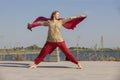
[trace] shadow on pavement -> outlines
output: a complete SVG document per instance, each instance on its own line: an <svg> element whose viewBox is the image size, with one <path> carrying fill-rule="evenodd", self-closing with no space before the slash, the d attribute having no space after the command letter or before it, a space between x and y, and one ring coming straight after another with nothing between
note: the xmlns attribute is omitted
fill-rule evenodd
<svg viewBox="0 0 120 80"><path fill-rule="evenodd" d="M30 64L24 63L18 63L14 62L16 63L0 63L0 67L10 67L23 68L29 68L30 66ZM39 66L36 68L71 68L73 67L63 66L59 66L55 65L57 66Z"/></svg>
<svg viewBox="0 0 120 80"><path fill-rule="evenodd" d="M28 68L29 66L29 64L23 63L0 63L0 67L15 67Z"/></svg>
<svg viewBox="0 0 120 80"><path fill-rule="evenodd" d="M73 67L61 66L38 66L38 68L71 68Z"/></svg>

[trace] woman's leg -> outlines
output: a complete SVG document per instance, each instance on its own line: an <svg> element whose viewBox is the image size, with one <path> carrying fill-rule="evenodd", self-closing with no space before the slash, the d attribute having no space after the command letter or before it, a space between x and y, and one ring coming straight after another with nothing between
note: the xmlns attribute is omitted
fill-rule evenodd
<svg viewBox="0 0 120 80"><path fill-rule="evenodd" d="M63 52L67 58L68 59L72 62L78 65L78 68L82 68L78 63L78 61L76 59L68 49L66 46L65 42L60 42L62 43L59 43L58 47L59 45L59 47Z"/></svg>
<svg viewBox="0 0 120 80"><path fill-rule="evenodd" d="M40 63L42 60L43 62L43 60L47 54L49 54L57 47L56 44L52 44L51 42L46 42L46 43L42 49L40 53L36 58L34 61L34 62L36 65Z"/></svg>
<svg viewBox="0 0 120 80"><path fill-rule="evenodd" d="M51 42L46 42L46 43L37 57L35 58L34 63L34 64L29 67L32 68L37 68L37 66L42 60L43 62L43 58L44 59L46 55L50 53L57 47L56 44L50 43Z"/></svg>

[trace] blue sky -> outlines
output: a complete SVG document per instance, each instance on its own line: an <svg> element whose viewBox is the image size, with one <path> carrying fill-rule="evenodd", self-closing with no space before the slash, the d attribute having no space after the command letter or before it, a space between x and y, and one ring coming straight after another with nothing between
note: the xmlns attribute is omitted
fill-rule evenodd
<svg viewBox="0 0 120 80"><path fill-rule="evenodd" d="M41 16L50 17L52 11L57 10L61 13L60 17L67 17L77 15L86 14L87 16L88 17L73 30L67 30L64 28L62 28L62 33L68 47L72 46L76 46L77 41L78 42L80 47L87 47L94 48L94 47L97 43L97 47L100 48L101 46L101 36L103 36L104 42L104 47L111 48L113 48L120 47L120 1L118 0L0 0L0 48L10 48L23 46L24 47L29 46L35 44L41 47L43 46L46 41L47 33L48 28L43 26L36 28L34 28L32 32L28 30L27 29L27 23L32 22L36 17Z"/></svg>

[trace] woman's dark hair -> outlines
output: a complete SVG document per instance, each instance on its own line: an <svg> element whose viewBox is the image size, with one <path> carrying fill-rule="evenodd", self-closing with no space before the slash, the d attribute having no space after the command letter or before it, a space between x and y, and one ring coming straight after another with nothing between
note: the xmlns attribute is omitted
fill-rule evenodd
<svg viewBox="0 0 120 80"><path fill-rule="evenodd" d="M60 12L56 10L52 12L51 17L50 19L53 20L54 19L54 15L58 12Z"/></svg>

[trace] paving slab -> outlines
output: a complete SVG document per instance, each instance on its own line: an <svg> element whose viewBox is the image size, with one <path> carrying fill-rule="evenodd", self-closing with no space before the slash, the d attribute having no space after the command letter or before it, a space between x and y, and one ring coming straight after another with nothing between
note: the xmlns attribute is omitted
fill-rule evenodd
<svg viewBox="0 0 120 80"><path fill-rule="evenodd" d="M34 63L30 61L0 61L0 80L120 80L120 62L110 61L82 61L78 62L83 66L83 69L76 69L77 66L74 64L68 61L52 62L41 62L38 67L37 69L30 69L29 70L28 65Z"/></svg>

